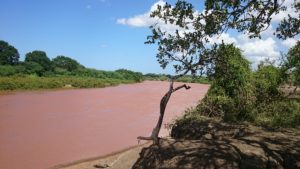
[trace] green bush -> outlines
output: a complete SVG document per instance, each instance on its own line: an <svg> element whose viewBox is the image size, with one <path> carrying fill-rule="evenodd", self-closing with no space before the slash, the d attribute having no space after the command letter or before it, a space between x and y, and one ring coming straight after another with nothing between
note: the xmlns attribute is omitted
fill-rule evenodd
<svg viewBox="0 0 300 169"><path fill-rule="evenodd" d="M293 77L292 84L295 85L300 85L300 41L297 41L296 45L294 47L290 48L286 56L286 58L285 62L283 66L283 70L284 70L288 71L287 75L292 75Z"/></svg>
<svg viewBox="0 0 300 169"><path fill-rule="evenodd" d="M284 84L284 73L282 73L281 69L271 64L261 64L255 72L251 72L248 61L242 56L240 50L231 45L221 45L216 54L217 58L214 66L214 71L209 77L211 80L211 86L205 97L193 111L189 111L188 114L181 119L176 121L174 125L177 126L177 130L179 131L178 126L188 129L191 123L196 124L197 119L202 116L213 117L227 121L235 122L242 121L249 121L259 125L262 125L274 127L294 127L300 125L300 96L293 99L285 97L282 94L279 90L280 85Z"/></svg>
<svg viewBox="0 0 300 169"><path fill-rule="evenodd" d="M15 74L16 74L17 71L14 66L6 65L0 65L0 76L11 76Z"/></svg>
<svg viewBox="0 0 300 169"><path fill-rule="evenodd" d="M221 117L227 121L232 121L243 120L251 118L251 114L252 104L254 102L253 95L253 87L251 83L252 76L251 75L250 62L245 59L242 55L240 50L232 45L228 45L222 44L219 48L216 53L216 59L214 67L214 72L209 76L212 81L212 84L205 98L202 102L198 107L200 114L207 115L212 115Z"/></svg>
<svg viewBox="0 0 300 169"><path fill-rule="evenodd" d="M281 73L279 69L272 65L262 65L260 66L259 66L258 70L254 72L254 79L253 83L255 87L255 95L257 104L261 104L263 102L268 102L279 97L280 97L279 87L282 82Z"/></svg>
<svg viewBox="0 0 300 169"><path fill-rule="evenodd" d="M231 115L235 108L234 105L234 100L231 98L223 94L212 94L211 90L215 88L213 86L208 92L208 93L198 106L196 108L200 115L202 115L210 117L216 117L225 118L225 116L228 116L229 112Z"/></svg>
<svg viewBox="0 0 300 169"><path fill-rule="evenodd" d="M28 74L36 74L40 76L42 76L44 72L44 69L39 63L28 61L24 63L25 69L25 73Z"/></svg>
<svg viewBox="0 0 300 169"><path fill-rule="evenodd" d="M144 77L146 80L161 81L168 81L169 79L169 75L163 74L148 73L144 75Z"/></svg>
<svg viewBox="0 0 300 169"><path fill-rule="evenodd" d="M266 104L262 104L254 110L255 118L254 122L259 125L275 127L295 127L300 125L300 101L296 99L294 100L289 99L286 99L282 100L277 100L273 101L270 103Z"/></svg>
<svg viewBox="0 0 300 169"><path fill-rule="evenodd" d="M210 83L208 79L209 78L203 77L195 77L187 75L184 76L177 79L175 80L179 82L192 83L208 84Z"/></svg>
<svg viewBox="0 0 300 169"><path fill-rule="evenodd" d="M81 65L75 60L69 57L63 56L57 56L56 58L52 59L52 63L54 67L54 68L58 68L65 69L67 71L71 72L77 70Z"/></svg>
<svg viewBox="0 0 300 169"><path fill-rule="evenodd" d="M31 89L45 89L62 88L66 86L67 85L77 88L93 88L104 87L121 84L126 83L134 83L136 82L132 80L110 79L103 79L87 77L66 76L50 77L40 77L33 75L29 75L31 76L20 76L4 77L0 77L0 90L11 90L24 89L22 90Z"/></svg>

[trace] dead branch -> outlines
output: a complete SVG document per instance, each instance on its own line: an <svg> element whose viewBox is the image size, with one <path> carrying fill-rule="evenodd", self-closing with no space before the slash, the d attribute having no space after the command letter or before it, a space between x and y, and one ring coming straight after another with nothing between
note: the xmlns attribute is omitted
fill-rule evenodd
<svg viewBox="0 0 300 169"><path fill-rule="evenodd" d="M191 87L186 85L186 84L179 86L174 89L173 84L174 83L174 79L172 77L170 81L170 86L168 91L162 98L160 102L160 115L157 124L155 128L153 128L151 136L147 137L140 136L136 138L139 140L153 140L154 144L158 144L158 139L159 131L160 131L163 120L164 115L167 104L173 92L174 92L182 88L185 88L187 90L191 88Z"/></svg>

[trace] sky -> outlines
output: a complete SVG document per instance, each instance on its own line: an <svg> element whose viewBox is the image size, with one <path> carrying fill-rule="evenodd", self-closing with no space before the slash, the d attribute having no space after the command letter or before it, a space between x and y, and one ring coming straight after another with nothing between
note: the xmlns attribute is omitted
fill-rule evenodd
<svg viewBox="0 0 300 169"><path fill-rule="evenodd" d="M5 41L17 48L20 54L20 60L24 60L25 54L34 50L41 50L46 52L48 57L52 59L59 55L63 55L73 58L86 67L104 70L115 70L121 68L128 69L145 73L172 73L171 69L163 70L156 61L156 57L157 46L144 44L146 37L151 33L149 26L154 23L153 19L149 17L150 11L155 9L158 4L164 4L165 2L161 0L53 0L0 0L0 18L1 22L0 31L0 39ZM233 43L242 49L243 53L254 65L267 58L276 59L280 57L280 52L285 52L296 43L299 37L293 39L279 40L272 35L272 31L277 27L273 26L281 19L289 13L293 15L293 10L289 9L285 12L280 13L274 19L273 23L268 30L263 33L263 39L248 39L246 35L234 33L225 33L212 39L212 42L220 42L223 40L228 43ZM191 2L196 5L198 11L203 11L203 1L193 0ZM173 31L174 27L162 24L165 30ZM290 3L294 0L286 0L286 3ZM175 0L166 2L174 4Z"/></svg>

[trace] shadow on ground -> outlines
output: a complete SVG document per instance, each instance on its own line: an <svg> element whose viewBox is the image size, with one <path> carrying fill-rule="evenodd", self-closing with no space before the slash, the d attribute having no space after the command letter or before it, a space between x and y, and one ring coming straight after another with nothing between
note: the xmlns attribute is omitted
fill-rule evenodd
<svg viewBox="0 0 300 169"><path fill-rule="evenodd" d="M206 168L210 169L214 168L251 169L296 169L300 168L300 136L299 132L290 130L284 130L276 131L249 125L241 124L241 125L222 123L208 121L194 124L192 129L190 128L174 127L172 133L172 138L161 139L159 145L152 145L142 150L139 158L134 165L132 169L154 169L158 168L163 169L189 169Z"/></svg>

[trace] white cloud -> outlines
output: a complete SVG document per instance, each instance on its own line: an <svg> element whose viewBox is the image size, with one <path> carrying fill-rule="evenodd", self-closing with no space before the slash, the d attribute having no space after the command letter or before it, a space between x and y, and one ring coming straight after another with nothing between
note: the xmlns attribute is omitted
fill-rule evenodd
<svg viewBox="0 0 300 169"><path fill-rule="evenodd" d="M273 35L274 29L271 24L268 29L262 33L262 39L249 39L248 35L242 34L236 34L224 33L220 35L209 38L209 44L225 42L223 43L233 43L242 50L244 55L256 66L259 62L268 58L271 60L275 60L280 57L280 53L279 42L277 42L272 38L276 38ZM169 33L175 32L176 29L178 29L181 36L185 31L192 32L194 29L185 30L177 26L169 24L166 24L160 20L150 17L150 13L157 8L157 5L163 5L166 3L161 0L151 6L150 10L142 14L138 15L128 18L123 18L117 19L117 23L120 24L129 26L134 27L148 27L151 25L156 24L163 30ZM289 7L288 10L284 12L279 13L279 15L275 16L273 23L277 22L287 15L287 13L293 11ZM295 44L296 40L294 39L287 39L289 40L281 41L282 45L287 46L291 46ZM285 4L289 6L295 0L286 0ZM197 11L195 11L195 15L200 13Z"/></svg>
<svg viewBox="0 0 300 169"><path fill-rule="evenodd" d="M245 35L240 35L239 34L238 39L237 47L241 48L246 57L255 64L256 63L257 63L268 58L272 60L276 60L279 58L280 54L280 53L278 50L278 46L275 40L271 37L270 37L263 39L250 39Z"/></svg>
<svg viewBox="0 0 300 169"><path fill-rule="evenodd" d="M287 7L286 11L280 11L277 15L273 16L273 20L271 21L276 22L278 22L282 20L283 19L288 16L288 14L292 16L293 17L297 17L297 13L296 13L294 8L292 8L292 4L296 1L294 0L279 0L279 3L282 3L283 1L283 5L286 6L287 6Z"/></svg>
<svg viewBox="0 0 300 169"><path fill-rule="evenodd" d="M117 23L119 24L126 25L134 27L146 27L152 25L154 22L155 21L146 14L142 14L144 15L138 15L128 19L123 18L117 19Z"/></svg>
<svg viewBox="0 0 300 169"><path fill-rule="evenodd" d="M167 32L171 34L175 32L177 30L179 30L180 35L183 35L184 31L183 29L176 25L170 24L166 24L161 20L157 18L150 17L150 14L155 10L156 10L158 5L163 6L167 3L162 0L159 0L159 1L155 3L151 6L150 10L146 12L143 14L138 15L125 19L127 18L121 18L117 19L116 23L118 24L125 25L133 27L148 27L156 24L157 27L160 27L160 29ZM192 31L191 29L187 31Z"/></svg>
<svg viewBox="0 0 300 169"><path fill-rule="evenodd" d="M233 37L232 37L227 33L222 33L221 35L215 36L211 38L209 38L210 45L211 44L217 43L218 44L222 43L222 41L227 44L228 44L232 43L237 44L237 40Z"/></svg>
<svg viewBox="0 0 300 169"><path fill-rule="evenodd" d="M219 44L223 42L227 44L232 43L233 43L242 50L242 52L250 61L256 65L261 61L266 59L267 58L274 60L278 59L280 55L280 52L278 52L278 46L276 42L273 38L269 37L260 39L249 39L247 35L243 34L241 34L236 37L234 37L227 33L224 33L220 35L212 38L210 38L210 44L217 43Z"/></svg>
<svg viewBox="0 0 300 169"><path fill-rule="evenodd" d="M268 28L260 34L265 37L272 36L274 35L275 30L272 25L271 23Z"/></svg>
<svg viewBox="0 0 300 169"><path fill-rule="evenodd" d="M166 3L164 1L160 0L159 1L152 5L149 11L143 14L134 16L129 18L128 19L124 18L117 19L117 23L119 24L126 25L134 27L148 27L158 22L158 20L154 18L151 18L150 15L152 11L156 10L158 5L162 6Z"/></svg>
<svg viewBox="0 0 300 169"><path fill-rule="evenodd" d="M281 44L288 48L291 48L292 47L296 44L297 40L296 39L288 38L289 39L284 40L280 43L283 43Z"/></svg>

